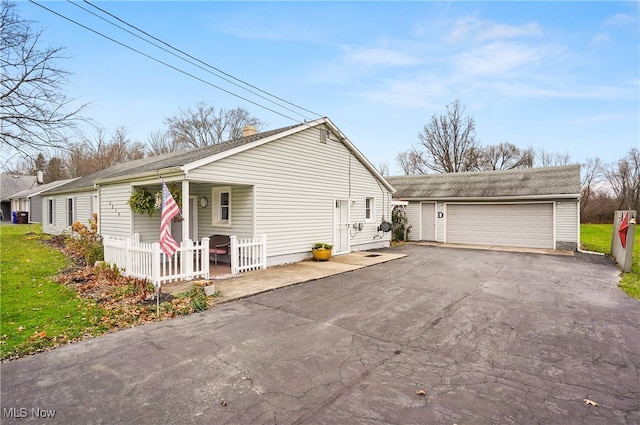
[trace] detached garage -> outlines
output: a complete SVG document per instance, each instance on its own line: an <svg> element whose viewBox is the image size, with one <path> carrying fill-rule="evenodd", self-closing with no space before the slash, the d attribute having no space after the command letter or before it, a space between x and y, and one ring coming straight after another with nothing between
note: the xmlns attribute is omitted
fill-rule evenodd
<svg viewBox="0 0 640 425"><path fill-rule="evenodd" d="M446 243L577 250L579 246L579 224L580 168L578 164L570 166L440 174L432 174L392 177L387 179L396 190L393 199L407 202L406 211L412 227L408 239L416 241L436 241Z"/></svg>

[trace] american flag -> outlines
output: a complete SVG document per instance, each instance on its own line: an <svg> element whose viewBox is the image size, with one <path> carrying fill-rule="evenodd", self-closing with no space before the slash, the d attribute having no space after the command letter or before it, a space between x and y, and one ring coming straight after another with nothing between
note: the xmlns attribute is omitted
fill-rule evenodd
<svg viewBox="0 0 640 425"><path fill-rule="evenodd" d="M160 245L165 254L171 258L179 246L179 245L173 238L171 234L171 222L173 218L180 214L180 211L178 206L168 189L163 179L162 182L162 208L160 234Z"/></svg>

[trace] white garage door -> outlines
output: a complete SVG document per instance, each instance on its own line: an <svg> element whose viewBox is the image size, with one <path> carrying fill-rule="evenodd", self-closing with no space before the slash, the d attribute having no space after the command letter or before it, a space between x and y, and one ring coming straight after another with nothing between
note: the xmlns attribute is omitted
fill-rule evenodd
<svg viewBox="0 0 640 425"><path fill-rule="evenodd" d="M435 230L435 203L422 203L421 210L421 240L432 241L436 241Z"/></svg>
<svg viewBox="0 0 640 425"><path fill-rule="evenodd" d="M447 204L446 211L446 243L452 243L542 248L554 248L553 233L553 203L537 203L535 204Z"/></svg>

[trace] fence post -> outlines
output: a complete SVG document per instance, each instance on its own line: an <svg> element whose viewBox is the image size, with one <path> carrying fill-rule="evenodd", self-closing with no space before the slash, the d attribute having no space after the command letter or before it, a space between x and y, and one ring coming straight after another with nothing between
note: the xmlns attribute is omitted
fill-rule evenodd
<svg viewBox="0 0 640 425"><path fill-rule="evenodd" d="M231 235L230 238L230 254L231 270L231 274L235 275L238 274L238 257L237 236L235 235Z"/></svg>
<svg viewBox="0 0 640 425"><path fill-rule="evenodd" d="M126 272L133 269L131 267L132 257L131 253L132 247L132 240L129 238L126 239L125 248L124 270Z"/></svg>
<svg viewBox="0 0 640 425"><path fill-rule="evenodd" d="M185 243L187 249L181 253L183 254L182 259L183 264L182 265L184 272L189 278L193 278L193 268L194 264L193 263L194 245L192 239L187 239Z"/></svg>
<svg viewBox="0 0 640 425"><path fill-rule="evenodd" d="M260 266L263 270L267 268L267 235L261 235L261 239L260 260Z"/></svg>
<svg viewBox="0 0 640 425"><path fill-rule="evenodd" d="M152 245L152 279L153 283L156 288L161 286L160 281L160 246L159 242L154 242Z"/></svg>
<svg viewBox="0 0 640 425"><path fill-rule="evenodd" d="M106 263L110 263L110 258L111 252L109 248L109 236L105 234L102 238L103 249L104 253L104 260Z"/></svg>
<svg viewBox="0 0 640 425"><path fill-rule="evenodd" d="M202 238L201 249L202 249L201 258L202 259L201 264L204 274L204 279L209 279L209 269L210 271L209 263L210 259L209 258L209 246L210 238L206 237Z"/></svg>

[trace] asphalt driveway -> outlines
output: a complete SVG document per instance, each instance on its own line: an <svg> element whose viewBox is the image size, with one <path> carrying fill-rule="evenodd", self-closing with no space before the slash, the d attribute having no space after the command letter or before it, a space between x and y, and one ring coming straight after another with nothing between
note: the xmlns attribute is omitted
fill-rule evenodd
<svg viewBox="0 0 640 425"><path fill-rule="evenodd" d="M105 423L168 424L494 424L640 424L640 304L617 289L618 271L606 258L579 254L574 257L459 249L412 245L393 250L410 254L405 258L231 302L200 314L130 329L1 365L2 424L31 422L71 424ZM54 412L53 419L36 418Z"/></svg>

